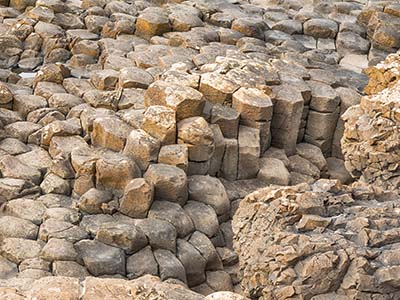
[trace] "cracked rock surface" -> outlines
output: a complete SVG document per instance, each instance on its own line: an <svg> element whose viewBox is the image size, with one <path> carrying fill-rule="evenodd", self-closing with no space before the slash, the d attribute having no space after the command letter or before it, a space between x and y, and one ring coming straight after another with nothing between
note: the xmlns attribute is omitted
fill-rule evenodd
<svg viewBox="0 0 400 300"><path fill-rule="evenodd" d="M235 249L239 255L240 267L243 278L241 283L247 295L253 299L341 299L345 300L356 299L397 299L400 295L397 278L399 263L397 256L399 242L397 237L399 197L397 193L385 192L381 189L356 182L351 186L343 186L336 181L322 179L312 184L303 184L293 187L268 187L257 191L249 195L241 202L238 210L233 219L233 225L235 236L234 243Z"/></svg>

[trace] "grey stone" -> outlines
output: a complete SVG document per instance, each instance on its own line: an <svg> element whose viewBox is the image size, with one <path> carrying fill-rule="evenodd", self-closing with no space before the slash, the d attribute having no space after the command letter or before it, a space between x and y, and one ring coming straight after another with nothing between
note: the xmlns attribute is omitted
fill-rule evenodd
<svg viewBox="0 0 400 300"><path fill-rule="evenodd" d="M75 246L79 254L82 258L88 270L91 274L95 276L108 275L117 275L115 274L125 275L125 255L122 249L115 248L94 240L83 240L75 244Z"/></svg>

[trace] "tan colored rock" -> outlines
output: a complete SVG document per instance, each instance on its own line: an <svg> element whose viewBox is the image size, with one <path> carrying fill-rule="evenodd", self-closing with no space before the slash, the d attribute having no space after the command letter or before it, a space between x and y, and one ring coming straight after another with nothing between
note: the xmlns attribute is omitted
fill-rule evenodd
<svg viewBox="0 0 400 300"><path fill-rule="evenodd" d="M76 300L79 299L79 279L70 278L62 277L45 277L35 282L34 286L29 292L29 297L33 299L43 300L52 298L55 299Z"/></svg>
<svg viewBox="0 0 400 300"><path fill-rule="evenodd" d="M118 156L105 157L97 160L96 165L96 186L102 186L106 188L112 189L123 190L128 183L133 179L141 176L141 172L138 166L133 160L121 155L122 156L116 155Z"/></svg>
<svg viewBox="0 0 400 300"><path fill-rule="evenodd" d="M162 34L170 31L170 25L168 17L164 13L148 12L150 13L145 13L141 15L137 18L136 26L136 30L135 34L142 37L146 38L150 38L156 35L162 35Z"/></svg>
<svg viewBox="0 0 400 300"><path fill-rule="evenodd" d="M144 171L148 168L149 164L153 162L157 162L158 157L160 149L160 142L145 131L140 129L136 130L132 130L127 138L127 142L123 152L126 155L134 159L137 164L142 171Z"/></svg>
<svg viewBox="0 0 400 300"><path fill-rule="evenodd" d="M211 124L217 124L222 132L223 136L227 138L232 138L236 139L238 135L239 120L240 114L234 109L226 106L218 105L214 105L211 111Z"/></svg>
<svg viewBox="0 0 400 300"><path fill-rule="evenodd" d="M1 83L0 86L0 103L2 104L6 104L12 101L13 99L13 95L5 83Z"/></svg>
<svg viewBox="0 0 400 300"><path fill-rule="evenodd" d="M259 131L256 129L244 126L239 126L238 146L239 150L238 165L238 179L247 179L256 177L257 174L260 168L259 162L259 158L261 153L260 142L260 138Z"/></svg>
<svg viewBox="0 0 400 300"><path fill-rule="evenodd" d="M48 106L47 100L44 98L39 96L31 95L16 95L14 99L13 105L13 109L19 112L22 116L26 117L29 113L37 109L43 108Z"/></svg>
<svg viewBox="0 0 400 300"><path fill-rule="evenodd" d="M0 170L3 177L8 177L21 179L30 181L36 184L39 184L41 180L41 174L39 170L32 167L24 164L17 158L13 156L9 155L5 155L0 158Z"/></svg>
<svg viewBox="0 0 400 300"><path fill-rule="evenodd" d="M365 92L369 95L375 94L380 92L386 88L394 86L398 81L400 79L400 75L399 71L400 67L400 59L399 52L395 54L390 54L384 61L380 63L375 66L366 69L366 74L368 75L369 79L368 85L365 88Z"/></svg>
<svg viewBox="0 0 400 300"><path fill-rule="evenodd" d="M213 133L208 124L203 117L193 117L182 120L178 124L178 144L187 144L189 151L189 160L196 161L205 161L209 160L212 156L214 151L214 146Z"/></svg>
<svg viewBox="0 0 400 300"><path fill-rule="evenodd" d="M294 87L288 84L283 84L283 85L276 87L275 95L273 99L274 111L271 124L272 146L285 149L287 155L295 154L295 149L297 142L298 133L302 117L302 114L304 106L304 99L300 92Z"/></svg>
<svg viewBox="0 0 400 300"><path fill-rule="evenodd" d="M158 162L160 163L172 165L182 169L183 171L187 172L188 168L188 158L189 154L188 150L188 146L184 144L179 144L175 145L168 145L161 147L158 157Z"/></svg>
<svg viewBox="0 0 400 300"><path fill-rule="evenodd" d="M262 91L252 88L241 88L233 94L232 103L232 107L240 113L240 118L244 119L256 121L268 121L272 119L273 105L271 100L269 96Z"/></svg>
<svg viewBox="0 0 400 300"><path fill-rule="evenodd" d="M91 81L92 83L97 89L102 90L113 90L118 82L119 72L118 72L114 70L104 70L100 71L95 71L91 76Z"/></svg>
<svg viewBox="0 0 400 300"><path fill-rule="evenodd" d="M99 146L107 148L114 151L119 151L123 150L126 142L126 140L133 128L118 118L112 117L104 117L102 118L96 118L93 122L93 131L91 135L92 144L95 146Z"/></svg>
<svg viewBox="0 0 400 300"><path fill-rule="evenodd" d="M118 85L122 88L136 88L147 89L152 82L153 82L153 78L152 75L147 72L146 71L136 67L132 67L128 68L124 68L120 70Z"/></svg>
<svg viewBox="0 0 400 300"><path fill-rule="evenodd" d="M230 105L232 102L232 97L233 93L237 91L240 87L239 85L225 78L224 74L212 73L206 73L201 75L200 85L199 90L204 96L207 100L213 103L217 104L221 104Z"/></svg>
<svg viewBox="0 0 400 300"><path fill-rule="evenodd" d="M145 94L145 106L158 105L163 105L173 109L176 113L176 117L177 121L187 118L201 115L204 105L204 100L202 94L196 90L192 88L178 84L159 80L150 85Z"/></svg>
<svg viewBox="0 0 400 300"><path fill-rule="evenodd" d="M142 178L136 178L129 182L129 183L125 188L123 196L120 201L119 211L124 214L130 217L135 218L145 218L150 208L153 201L154 191L154 187Z"/></svg>
<svg viewBox="0 0 400 300"><path fill-rule="evenodd" d="M160 141L162 145L175 144L176 140L176 116L175 112L171 109L164 106L157 105L148 107L144 114L142 129Z"/></svg>
<svg viewBox="0 0 400 300"><path fill-rule="evenodd" d="M373 244L374 237L365 236L366 232L378 234L379 230L371 229L368 219L377 213L374 208L361 216L357 213L366 209L359 204L363 201L355 199L353 192L357 189L362 189L361 194L374 200L385 192L360 184L354 188L342 186L336 181L320 180L311 186L306 184L285 188L268 187L252 193L242 201L233 221L233 229L235 234L234 247L239 252L241 271L244 275L242 285L245 289L245 295L259 295L262 300L285 295L292 297L301 297L306 294L317 299L337 299L336 294L345 295L351 291L359 294L370 293L372 289L376 291L380 290L380 283L381 273L377 270L369 274L370 278L368 292L361 291L359 287L350 284L339 284L333 289L323 283L324 274L330 274L330 282L347 283L354 282L355 278L365 275L364 266L356 263L363 261L368 265L372 263L359 254L358 250L372 247L365 244L354 243L346 234L355 230L358 237L362 240ZM325 214L326 204L359 212L349 215L341 220L332 221L339 215L344 216L337 211ZM271 263L286 267L284 273L278 276L275 283L269 283L268 274L273 274L275 269L270 269ZM302 245L314 245L319 249L305 250ZM293 289L293 281L299 282L302 287L308 288ZM339 223L344 225L343 230L339 233L335 228ZM393 200L388 197L383 205L390 206ZM279 260L269 261L266 257L276 257L279 252ZM267 236L256 234L261 230L267 232ZM349 251L356 256L355 260L350 260ZM389 296L396 291L386 290L385 295ZM312 277L313 287L307 285ZM273 237L282 237L279 243ZM296 220L287 225L289 219ZM377 247L384 247L385 241ZM333 298L326 298L331 292ZM251 222L246 218L251 215ZM283 248L288 252L280 252ZM386 211L383 207L380 212ZM377 259L378 265L382 263ZM265 231L261 228L269 228Z"/></svg>

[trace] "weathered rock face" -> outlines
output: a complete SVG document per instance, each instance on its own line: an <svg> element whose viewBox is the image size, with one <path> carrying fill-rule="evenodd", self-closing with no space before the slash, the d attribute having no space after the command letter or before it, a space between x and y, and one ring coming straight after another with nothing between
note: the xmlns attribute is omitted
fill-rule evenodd
<svg viewBox="0 0 400 300"><path fill-rule="evenodd" d="M366 94L371 95L376 94L387 88L394 86L399 81L400 77L400 52L396 52L398 53L388 55L386 59L375 66L366 69L366 72L369 77L369 82L365 89Z"/></svg>
<svg viewBox="0 0 400 300"><path fill-rule="evenodd" d="M179 284L175 283L163 283L159 278L148 275L135 280L129 281L121 279L103 279L90 277L80 282L78 278L64 277L44 277L40 279L15 288L0 287L0 295L6 299L16 299L20 300L29 299L36 299L40 300L51 299L66 299L70 300L87 299L133 299L184 300L226 299L242 299L239 295L228 292L226 298L221 298L221 294L216 293L211 295L207 298L190 290ZM81 295L81 289L84 291Z"/></svg>
<svg viewBox="0 0 400 300"><path fill-rule="evenodd" d="M378 297L382 299L397 299L400 295L399 287L396 280L398 268L397 250L398 212L392 208L400 205L398 194L386 192L378 188L358 183L351 186L343 186L336 181L321 180L311 185L305 184L284 188L269 187L250 194L242 201L233 219L234 246L239 256L240 267L243 277L241 284L248 296L255 299L358 299L365 297Z"/></svg>
<svg viewBox="0 0 400 300"><path fill-rule="evenodd" d="M400 156L399 145L400 131L398 127L400 122L398 114L400 107L400 82L374 95L366 96L362 97L360 104L349 108L343 116L345 123L344 135L342 141L342 149L345 159L345 165L347 169L353 177L358 178L365 182L375 184L386 189L397 190L400 186L400 175L399 164Z"/></svg>

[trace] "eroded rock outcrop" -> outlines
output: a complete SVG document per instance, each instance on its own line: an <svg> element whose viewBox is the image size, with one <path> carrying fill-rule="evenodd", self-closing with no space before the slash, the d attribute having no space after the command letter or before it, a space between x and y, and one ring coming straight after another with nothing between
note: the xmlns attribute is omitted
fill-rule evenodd
<svg viewBox="0 0 400 300"><path fill-rule="evenodd" d="M395 190L400 187L400 171L399 167L400 155L400 131L399 127L400 123L400 81L392 86L376 94L362 97L360 104L349 108L343 116L345 123L344 135L342 139L342 149L345 159L345 165L348 171L356 178L360 178L362 181L375 184L383 188Z"/></svg>
<svg viewBox="0 0 400 300"><path fill-rule="evenodd" d="M399 234L399 215L400 199L397 194L384 191L364 184L356 183L351 186L342 186L336 181L320 180L311 185L303 184L293 187L269 187L250 194L242 201L233 220L234 237L234 246L239 255L240 267L243 277L241 284L247 295L254 299L307 299L318 300L339 299L343 300L358 299L398 299L400 295L400 287L398 281L399 267L398 250L400 245Z"/></svg>
<svg viewBox="0 0 400 300"><path fill-rule="evenodd" d="M16 299L20 300L29 299L45 300L52 299L66 299L71 300L90 299L129 300L127 299L148 300L200 300L211 299L240 300L245 299L239 295L227 292L223 294L223 299L219 293L212 294L206 297L191 291L179 284L172 282L161 282L159 278L148 275L135 280L129 281L121 279L104 279L89 277L81 281L77 278L65 277L44 277L35 281L26 281L22 283L14 285L11 283L9 287L1 287L5 284L0 281L0 297L3 299Z"/></svg>

